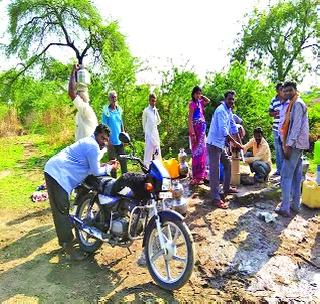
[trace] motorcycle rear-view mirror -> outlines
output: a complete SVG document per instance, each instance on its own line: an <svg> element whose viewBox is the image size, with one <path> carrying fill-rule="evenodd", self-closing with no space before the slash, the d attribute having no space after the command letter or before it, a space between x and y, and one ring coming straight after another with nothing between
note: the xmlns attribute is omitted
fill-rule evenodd
<svg viewBox="0 0 320 304"><path fill-rule="evenodd" d="M125 132L121 132L119 135L119 139L122 143L129 144L131 141L129 134Z"/></svg>

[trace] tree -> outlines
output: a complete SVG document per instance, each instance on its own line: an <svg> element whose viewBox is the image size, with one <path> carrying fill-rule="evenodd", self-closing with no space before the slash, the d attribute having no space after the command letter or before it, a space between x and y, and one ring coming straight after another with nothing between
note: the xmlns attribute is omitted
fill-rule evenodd
<svg viewBox="0 0 320 304"><path fill-rule="evenodd" d="M319 54L320 24L318 20L317 7L319 0L292 0L290 1L280 1L275 5L261 12L255 9L247 24L243 26L241 38L237 42L237 46L232 52L232 58L237 60L243 62L249 59L251 66L260 70L264 68L269 68L272 80L277 81L283 81L288 75L296 80L311 66L306 62L303 51L307 49L312 49L314 55Z"/></svg>
<svg viewBox="0 0 320 304"><path fill-rule="evenodd" d="M163 73L163 81L159 91L157 108L158 106L162 122L159 127L161 142L165 144L162 150L163 155L170 155L172 150L174 158L179 153L179 148L185 148L189 147L188 118L189 102L191 99L191 93L194 86L199 85L200 81L197 75L193 72L187 70L183 67L173 67L171 71Z"/></svg>
<svg viewBox="0 0 320 304"><path fill-rule="evenodd" d="M273 85L266 86L261 82L259 80L250 78L245 65L235 61L226 72L222 72L216 73L207 78L203 90L206 96L210 98L211 104L206 107L206 120L209 127L215 107L223 100L225 91L232 89L236 91L236 99L234 112L243 119L246 132L247 140L252 137L254 128L258 127L262 127L265 137L271 142L272 136L271 131L272 120L268 113L268 109L271 98L274 96L274 90Z"/></svg>
<svg viewBox="0 0 320 304"><path fill-rule="evenodd" d="M106 25L103 21L99 13L89 0L12 0L8 7L9 21L8 31L10 39L9 43L5 49L7 56L16 55L22 60L22 68L18 74L18 76L23 73L33 65L41 60L46 60L48 55L48 50L54 47L60 47L69 48L74 51L76 58L81 65L84 59L90 52L95 60L103 62L115 52L125 47L125 41L123 35L119 32L117 22L112 22Z"/></svg>

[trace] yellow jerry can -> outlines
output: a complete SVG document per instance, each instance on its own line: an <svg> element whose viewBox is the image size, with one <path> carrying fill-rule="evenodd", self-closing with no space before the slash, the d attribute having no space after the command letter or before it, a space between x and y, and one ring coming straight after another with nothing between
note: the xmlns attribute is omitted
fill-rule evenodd
<svg viewBox="0 0 320 304"><path fill-rule="evenodd" d="M320 208L320 186L318 186L315 182L311 181L305 181L303 182L302 197L302 203L310 208Z"/></svg>
<svg viewBox="0 0 320 304"><path fill-rule="evenodd" d="M163 163L165 167L169 173L169 174L171 178L175 178L179 177L179 163L176 159L172 158L168 160L163 160Z"/></svg>

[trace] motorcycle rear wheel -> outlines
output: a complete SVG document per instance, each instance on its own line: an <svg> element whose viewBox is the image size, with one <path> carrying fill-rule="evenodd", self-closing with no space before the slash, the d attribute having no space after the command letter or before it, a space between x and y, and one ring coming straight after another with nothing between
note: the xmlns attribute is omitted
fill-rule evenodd
<svg viewBox="0 0 320 304"><path fill-rule="evenodd" d="M105 216L100 203L97 197L93 193L89 193L82 198L78 200L78 205L76 211L76 216L80 219L85 223L89 225L99 226L104 224L105 220ZM85 252L89 253L93 253L100 248L103 242L101 240L97 239L85 232L81 230L76 227L75 230L76 236L79 243L80 248Z"/></svg>

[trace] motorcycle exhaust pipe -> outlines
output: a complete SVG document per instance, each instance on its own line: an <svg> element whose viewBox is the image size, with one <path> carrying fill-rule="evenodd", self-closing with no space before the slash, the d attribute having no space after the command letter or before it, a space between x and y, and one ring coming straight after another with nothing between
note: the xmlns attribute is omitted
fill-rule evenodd
<svg viewBox="0 0 320 304"><path fill-rule="evenodd" d="M95 227L86 225L82 220L72 215L70 215L70 220L72 224L76 226L79 230L81 230L98 239L102 241L106 241L108 239L102 231Z"/></svg>

